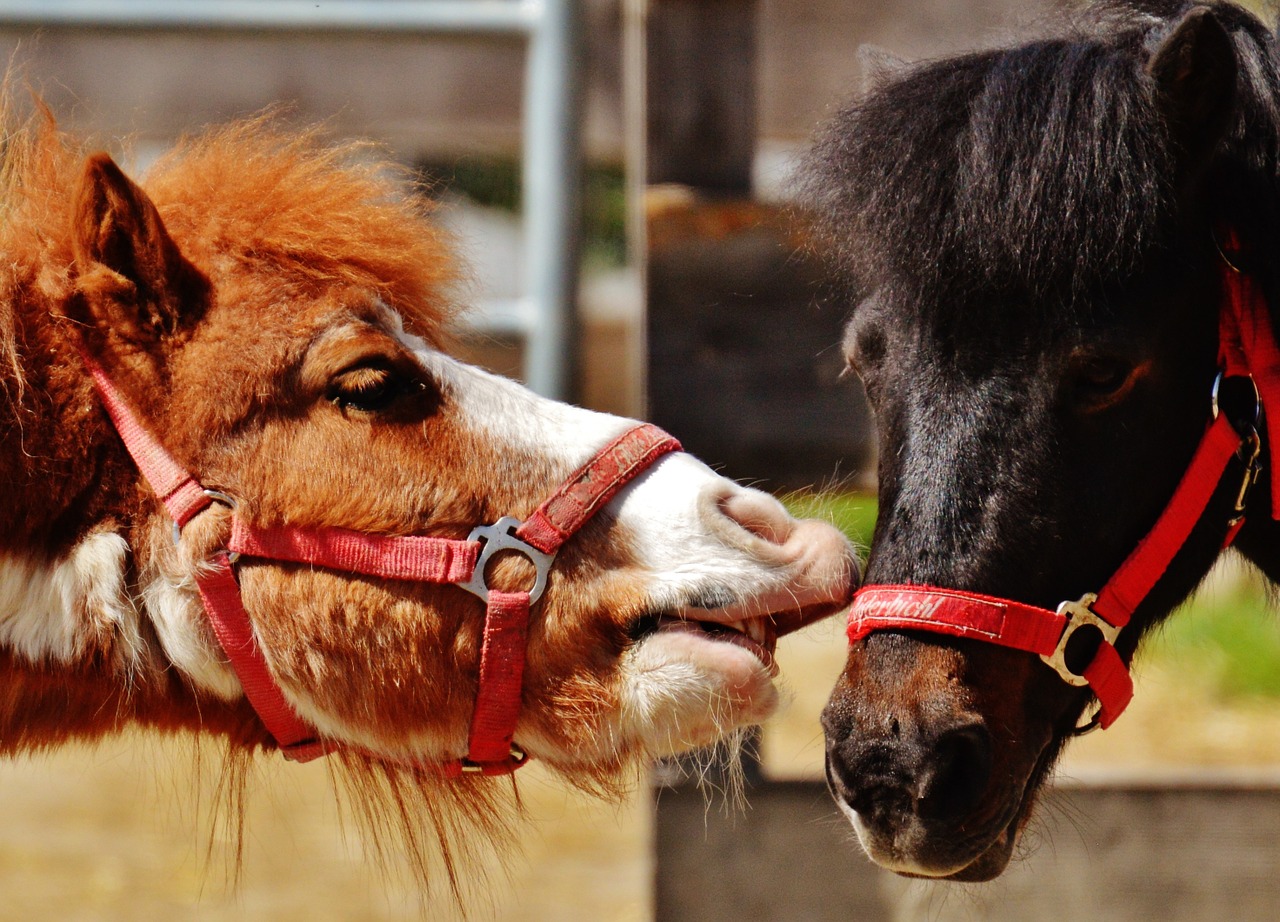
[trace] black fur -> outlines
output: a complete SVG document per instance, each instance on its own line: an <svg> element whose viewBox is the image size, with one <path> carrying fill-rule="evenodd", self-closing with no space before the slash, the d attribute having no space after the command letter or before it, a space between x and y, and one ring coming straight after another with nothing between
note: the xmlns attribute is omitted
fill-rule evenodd
<svg viewBox="0 0 1280 922"><path fill-rule="evenodd" d="M1221 262L1214 236L1234 227L1277 318L1280 289L1280 55L1272 33L1247 11L1224 3L1099 4L1046 39L911 67L841 112L821 134L803 172L802 191L851 312L844 349L875 410L880 446L880 513L865 575L869 583L911 583L971 590L1050 608L1102 587L1164 509L1204 430L1214 376ZM909 632L879 632L856 645L824 716L832 790L862 816L864 842L915 843L907 856L922 872L978 880L1001 872L1039 786L1087 702L1088 692L1069 685L1029 654ZM1222 482L1205 519L1116 644L1124 655L1199 582L1219 552L1238 483ZM1280 527L1269 516L1266 472L1236 546L1274 578L1280 578ZM922 813L914 805L925 788L956 795ZM1271 467L1280 460L1277 446L1265 446Z"/></svg>
<svg viewBox="0 0 1280 922"><path fill-rule="evenodd" d="M842 111L825 127L806 162L800 183L801 197L819 218L834 266L855 295L886 284L907 285L923 305L944 298L958 309L972 307L971 300L1006 296L1047 321L1064 308L1098 307L1093 295L1174 249L1179 175L1169 127L1144 68L1153 49L1191 3L1100 4L1057 36L1014 48L989 51L916 66ZM1215 4L1215 14L1231 34L1241 65L1235 123L1214 165L1217 208L1247 226L1257 240L1271 242L1276 234L1277 129L1280 113L1276 43L1262 24L1239 8Z"/></svg>

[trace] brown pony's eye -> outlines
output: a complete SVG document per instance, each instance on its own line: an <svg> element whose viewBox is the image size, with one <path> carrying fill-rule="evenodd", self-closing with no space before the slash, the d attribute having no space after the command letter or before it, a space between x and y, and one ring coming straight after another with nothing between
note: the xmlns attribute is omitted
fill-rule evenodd
<svg viewBox="0 0 1280 922"><path fill-rule="evenodd" d="M341 373L335 380L328 396L340 408L357 410L365 412L376 412L387 409L398 398L411 390L422 389L424 385L419 381L402 374L391 368L380 364L370 364L351 368Z"/></svg>

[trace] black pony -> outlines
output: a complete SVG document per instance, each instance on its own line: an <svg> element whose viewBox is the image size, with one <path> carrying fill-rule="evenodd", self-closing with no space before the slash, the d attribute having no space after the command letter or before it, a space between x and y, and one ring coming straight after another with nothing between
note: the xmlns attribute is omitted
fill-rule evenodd
<svg viewBox="0 0 1280 922"><path fill-rule="evenodd" d="M1225 3L1150 3L1097 6L1055 38L931 63L894 76L835 118L816 142L803 182L854 310L844 339L849 366L862 378L876 414L880 447L880 511L865 582L962 589L1050 609L1102 587L1161 515L1208 425L1217 370L1218 318L1228 238L1240 240L1229 256L1280 314L1280 89L1275 38L1251 13ZM857 638L824 716L830 786L874 861L905 874L984 880L1003 871L1042 781L1091 701L1090 688L1070 685L1032 653L899 627ZM1121 658L1197 584L1221 550L1248 460L1232 458L1199 523L1114 644ZM1261 480L1254 486L1235 546L1274 580L1280 580L1280 525L1270 517L1270 472L1280 460L1263 434ZM1071 653L1076 674L1100 646L1098 637Z"/></svg>

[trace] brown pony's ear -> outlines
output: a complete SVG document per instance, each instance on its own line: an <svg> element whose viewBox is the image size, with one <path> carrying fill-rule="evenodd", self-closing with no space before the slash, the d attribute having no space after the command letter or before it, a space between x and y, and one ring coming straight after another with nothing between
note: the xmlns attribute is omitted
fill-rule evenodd
<svg viewBox="0 0 1280 922"><path fill-rule="evenodd" d="M182 255L167 231L154 204L141 188L129 179L107 153L98 153L88 157L74 201L72 239L78 287L96 319L129 340L147 340L174 333L183 325L184 315L199 308L206 282Z"/></svg>
<svg viewBox="0 0 1280 922"><path fill-rule="evenodd" d="M1184 155L1183 169L1196 176L1206 165L1234 119L1236 86L1238 64L1233 44L1223 25L1208 7L1198 7L1187 13L1160 44L1147 65L1147 71L1156 83L1158 100L1169 121L1172 134Z"/></svg>

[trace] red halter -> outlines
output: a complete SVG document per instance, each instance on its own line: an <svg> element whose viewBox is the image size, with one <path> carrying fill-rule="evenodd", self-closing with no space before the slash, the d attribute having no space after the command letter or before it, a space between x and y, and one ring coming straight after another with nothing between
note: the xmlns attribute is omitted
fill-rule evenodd
<svg viewBox="0 0 1280 922"><path fill-rule="evenodd" d="M1263 397L1275 397L1280 407L1280 353L1273 336L1265 300L1256 279L1239 271L1224 255L1224 295L1220 315L1220 373L1214 387L1213 418L1175 492L1157 522L1099 592L1059 604L1057 611L964 591L922 586L872 585L859 590L849 614L848 635L851 644L876 630L921 630L984 641L1040 655L1069 685L1090 686L1100 705L1095 720L1105 729L1121 714L1133 696L1133 683L1126 663L1113 644L1137 608L1159 581L1203 514L1234 456L1245 462L1245 470L1224 547L1233 540L1243 522L1245 498L1259 471L1260 437L1251 425L1242 435L1218 406L1218 385L1227 377L1252 378L1258 396L1256 410L1260 413ZM1070 670L1064 657L1074 632L1088 625L1102 634L1096 654L1080 674ZM1280 413L1280 409L1265 418L1270 444L1280 444ZM1280 519L1280 476L1272 479L1272 516ZM1227 242L1235 249L1233 234Z"/></svg>
<svg viewBox="0 0 1280 922"><path fill-rule="evenodd" d="M356 749L324 738L292 709L272 675L240 596L232 565L242 556L314 565L383 578L458 585L486 601L486 610L477 699L473 708L467 756L436 765L445 776L471 772L493 775L511 773L528 759L512 740L519 711L530 606L539 600L558 549L627 484L665 454L680 450L679 442L656 427L643 423L621 434L569 478L523 522L506 516L492 525L476 527L466 541L423 536L391 537L332 528L260 527L241 516L231 496L202 487L145 428L121 392L87 352L83 356L105 406L128 452L174 521L175 541L188 521L214 503L224 503L232 509L232 531L226 547L196 574L197 586L213 629L244 689L245 695L286 758L303 763L340 748ZM505 592L489 589L485 582L486 563L498 550L523 553L537 569L533 587L525 592Z"/></svg>

